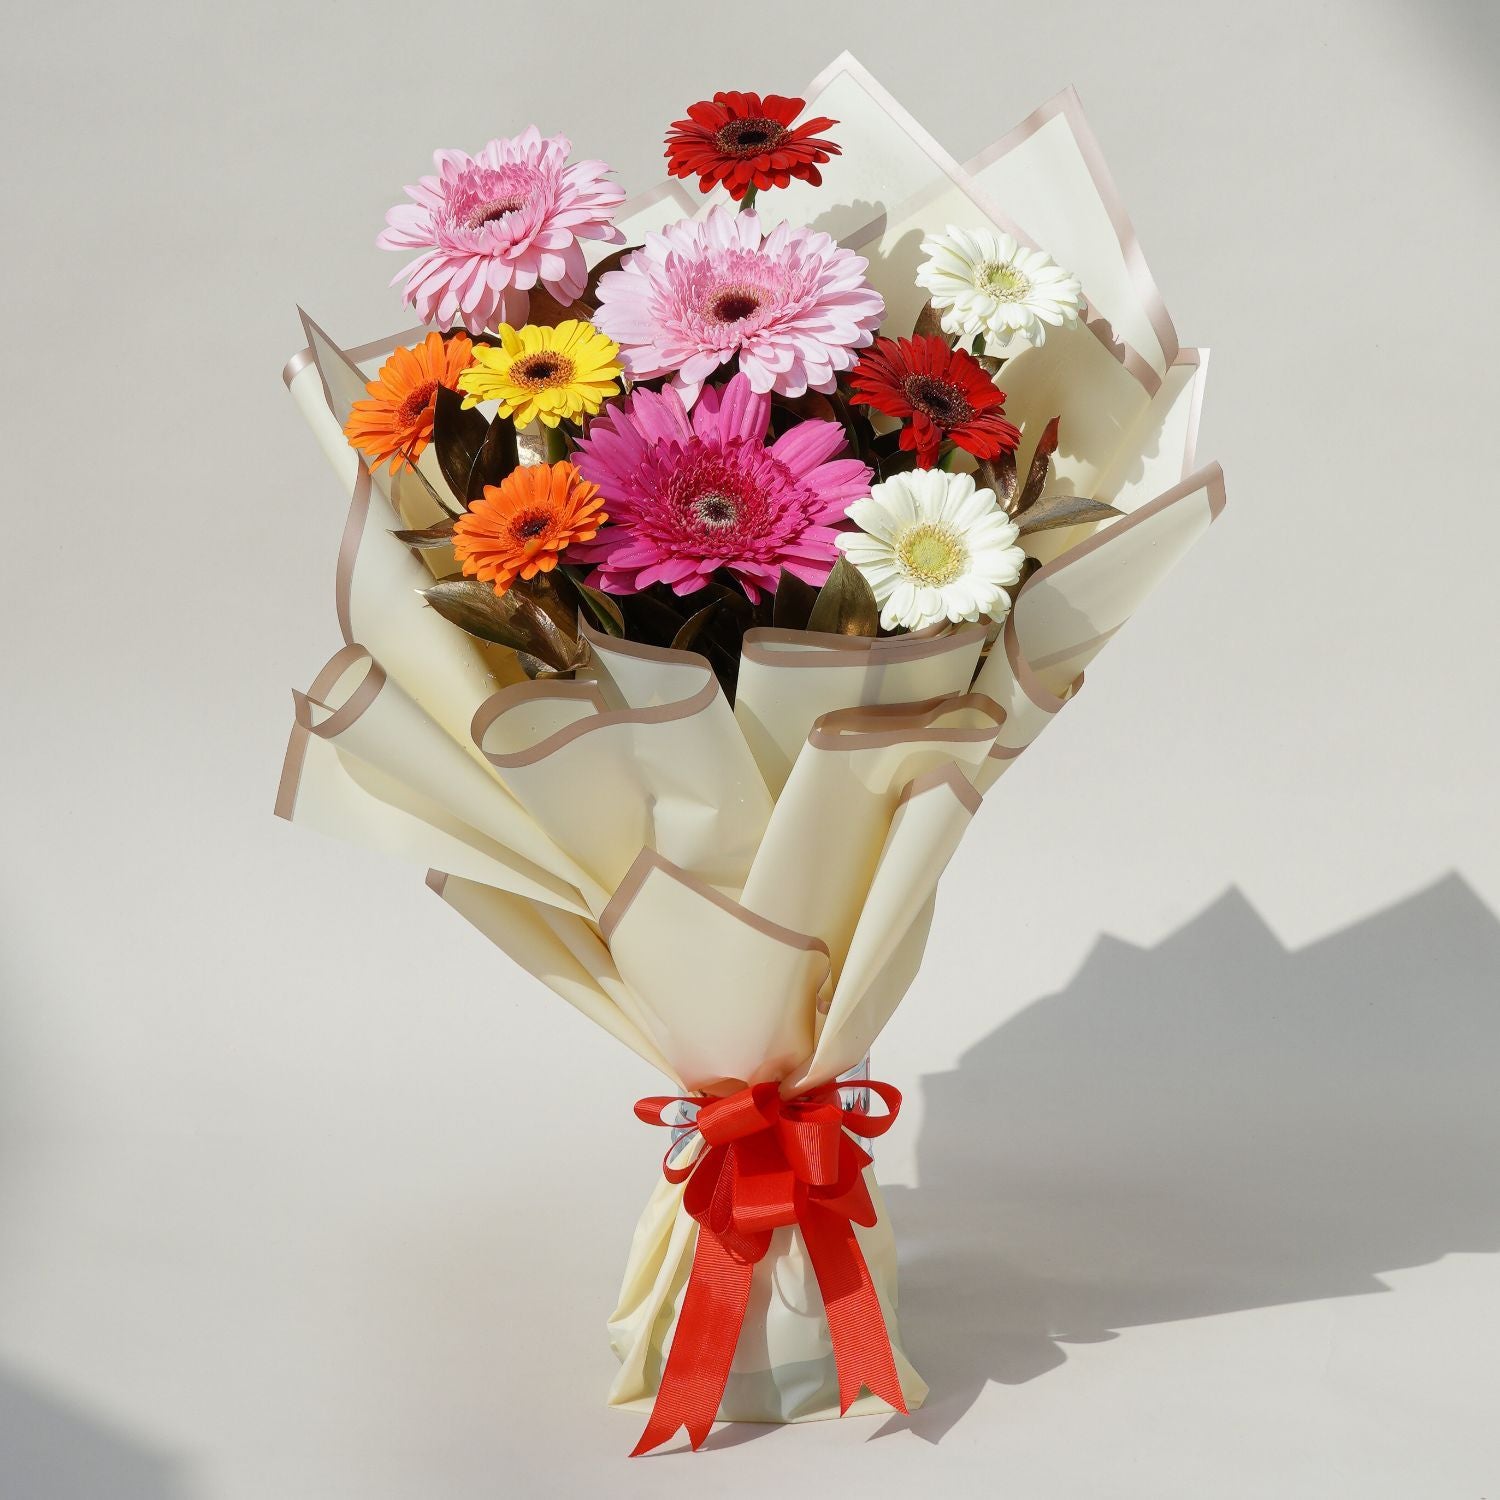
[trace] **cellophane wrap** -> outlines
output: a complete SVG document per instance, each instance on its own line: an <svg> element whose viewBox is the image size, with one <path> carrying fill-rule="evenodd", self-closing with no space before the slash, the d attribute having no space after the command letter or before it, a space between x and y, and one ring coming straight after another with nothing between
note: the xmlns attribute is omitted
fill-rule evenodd
<svg viewBox="0 0 1500 1500"><path fill-rule="evenodd" d="M909 329L921 298L912 280L921 236L950 224L991 224L1041 243L1083 279L1089 316L1006 362L1007 411L1023 429L1020 472L1049 417L1064 414L1055 489L1105 499L1125 514L1102 524L1039 533L1029 547L1046 564L1027 581L1000 631L972 624L877 640L757 628L746 633L732 706L703 657L589 633L591 663L573 680L525 680L512 654L484 646L427 609L418 591L453 570L451 550L412 551L391 533L438 519L426 487L445 483L429 452L411 477L369 472L340 430L372 369L412 331L346 352L309 322L309 346L287 366L288 388L351 499L336 575L336 611L344 644L300 694L276 808L281 816L413 861L436 892L510 958L660 1071L678 1092L720 1094L769 1079L788 1097L859 1066L919 971L941 874L985 795L1079 689L1092 659L1223 507L1221 473L1194 460L1206 355L1181 348L1074 95L1062 94L965 167L958 165L847 55L813 83L807 107L840 120L843 147L818 190L795 181L766 210L822 229L865 256L894 330ZM822 1302L798 1228L780 1228L760 1263L720 1415L728 1420L791 1421L839 1414L838 1389ZM645 1408L656 1391L692 1263L698 1226L682 1209L683 1186L660 1180L637 1226L609 1336L621 1363L610 1402ZM897 1320L896 1246L872 1180L879 1221L859 1231L909 1408L927 1392L903 1351ZM675 183L627 204L617 218L628 243L704 206ZM637 1131L622 1100L620 1156L660 1145Z"/></svg>

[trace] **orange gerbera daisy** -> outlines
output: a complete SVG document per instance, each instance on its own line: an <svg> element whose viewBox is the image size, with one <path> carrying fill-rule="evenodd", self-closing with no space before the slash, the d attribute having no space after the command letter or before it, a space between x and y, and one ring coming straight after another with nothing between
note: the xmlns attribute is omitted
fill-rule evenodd
<svg viewBox="0 0 1500 1500"><path fill-rule="evenodd" d="M485 486L483 494L455 524L453 536L454 550L464 574L493 583L497 594L504 594L518 578L529 579L556 567L560 555L572 542L592 540L606 519L596 485L583 479L574 465L564 461L518 467L497 486Z"/></svg>
<svg viewBox="0 0 1500 1500"><path fill-rule="evenodd" d="M457 391L458 376L472 364L472 342L460 332L446 339L432 331L420 345L395 350L366 388L370 399L355 403L343 430L348 441L366 455L373 469L387 460L393 473L404 463L415 463L433 436L435 395L439 385Z"/></svg>

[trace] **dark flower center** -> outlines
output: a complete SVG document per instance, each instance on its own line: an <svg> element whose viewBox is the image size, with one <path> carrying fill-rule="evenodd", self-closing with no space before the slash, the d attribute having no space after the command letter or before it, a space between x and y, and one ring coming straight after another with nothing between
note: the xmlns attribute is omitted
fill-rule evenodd
<svg viewBox="0 0 1500 1500"><path fill-rule="evenodd" d="M476 205L470 210L465 219L465 226L470 229L478 229L524 207L527 201L526 194L511 194L490 199Z"/></svg>
<svg viewBox="0 0 1500 1500"><path fill-rule="evenodd" d="M728 121L715 132L715 146L724 154L736 156L755 156L772 148L786 136L787 127L767 117L753 117Z"/></svg>
<svg viewBox="0 0 1500 1500"><path fill-rule="evenodd" d="M564 356L551 352L544 352L522 357L513 364L510 371L511 378L526 389L539 390L562 384L567 384L574 374L574 363Z"/></svg>
<svg viewBox="0 0 1500 1500"><path fill-rule="evenodd" d="M541 535L548 527L551 517L546 512L532 511L518 516L512 524L513 533L518 539L529 540Z"/></svg>
<svg viewBox="0 0 1500 1500"><path fill-rule="evenodd" d="M748 318L758 311L761 305L761 295L756 289L742 286L725 287L717 292L708 304L707 312L710 317L719 323L734 323Z"/></svg>
<svg viewBox="0 0 1500 1500"><path fill-rule="evenodd" d="M421 420L434 400L437 385L437 381L428 381L412 389L402 401L396 411L396 421L403 426L413 426Z"/></svg>
<svg viewBox="0 0 1500 1500"><path fill-rule="evenodd" d="M731 525L736 521L738 513L737 508L732 498L724 494L716 492L709 492L698 497L693 503L693 511L699 521L704 525L715 529Z"/></svg>
<svg viewBox="0 0 1500 1500"><path fill-rule="evenodd" d="M914 410L922 413L941 426L955 426L973 417L973 410L959 386L928 375L915 374L908 377L903 384L904 394Z"/></svg>

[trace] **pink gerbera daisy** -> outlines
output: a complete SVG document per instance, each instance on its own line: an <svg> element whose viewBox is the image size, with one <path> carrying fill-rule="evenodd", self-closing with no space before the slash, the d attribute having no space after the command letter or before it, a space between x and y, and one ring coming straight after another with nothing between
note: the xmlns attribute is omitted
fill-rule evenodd
<svg viewBox="0 0 1500 1500"><path fill-rule="evenodd" d="M476 157L447 149L434 154L438 172L405 189L413 202L392 208L377 244L384 248L422 250L392 281L406 280L404 296L424 321L446 329L461 321L471 332L527 322L530 289L539 282L564 306L574 301L586 287L587 271L581 240L620 242L623 237L611 222L612 211L623 201L623 190L606 178L610 168L596 160L567 165L571 143L562 135L543 139L534 125L517 138L492 140Z"/></svg>
<svg viewBox="0 0 1500 1500"><path fill-rule="evenodd" d="M592 541L575 543L569 555L598 565L589 582L611 593L633 593L663 582L681 596L700 590L721 568L733 574L752 603L776 587L783 569L810 583L824 583L836 558L835 529L852 501L868 494L871 470L859 460L833 458L846 444L843 426L832 421L804 420L766 447L771 398L754 392L742 373L722 387L706 387L690 415L677 391L640 388L596 417L578 449L577 464L582 477L598 486L612 520Z"/></svg>
<svg viewBox="0 0 1500 1500"><path fill-rule="evenodd" d="M702 220L684 220L646 237L644 245L599 281L596 325L619 345L626 370L638 381L669 374L690 407L704 381L722 364L736 357L753 390L799 396L809 390L832 392L838 372L852 368L856 350L869 344L884 315L883 298L864 281L865 259L839 247L828 234L782 224L766 235L755 212L735 213L719 205Z"/></svg>

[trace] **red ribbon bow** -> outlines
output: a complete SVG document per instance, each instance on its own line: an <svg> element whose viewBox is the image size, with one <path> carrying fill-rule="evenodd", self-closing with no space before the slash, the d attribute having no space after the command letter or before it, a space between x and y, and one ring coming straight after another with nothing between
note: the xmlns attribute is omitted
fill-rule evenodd
<svg viewBox="0 0 1500 1500"><path fill-rule="evenodd" d="M687 1182L683 1205L700 1227L688 1286L650 1419L631 1457L652 1451L685 1426L694 1450L704 1441L718 1412L747 1308L754 1266L767 1252L776 1227L798 1225L823 1297L838 1375L841 1416L865 1387L903 1414L907 1411L880 1305L853 1226L873 1226L877 1217L862 1170L873 1160L847 1133L851 1128L867 1139L885 1133L898 1113L902 1097L892 1085L863 1079L856 1084L829 1084L785 1100L774 1082L758 1084L723 1098L648 1097L637 1102L634 1112L649 1125L671 1125L662 1113L673 1104L697 1105L696 1127L704 1148L684 1167L673 1167L670 1149L662 1165L669 1182ZM865 1107L844 1108L841 1090L869 1090L885 1102L886 1114L872 1117Z"/></svg>

